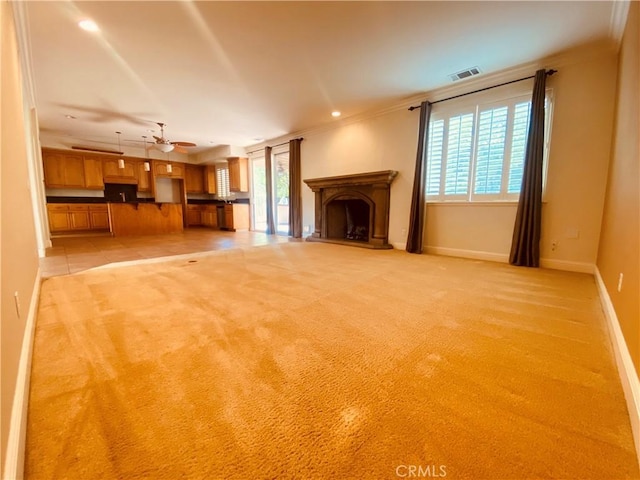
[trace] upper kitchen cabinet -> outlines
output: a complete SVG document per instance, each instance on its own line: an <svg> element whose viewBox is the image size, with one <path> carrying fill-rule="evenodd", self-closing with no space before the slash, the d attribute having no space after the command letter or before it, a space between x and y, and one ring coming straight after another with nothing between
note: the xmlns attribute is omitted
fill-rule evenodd
<svg viewBox="0 0 640 480"><path fill-rule="evenodd" d="M89 189L102 190L104 189L102 159L97 157L84 156L83 164L84 168L85 188Z"/></svg>
<svg viewBox="0 0 640 480"><path fill-rule="evenodd" d="M138 192L152 192L152 183L153 185L150 168L149 171L145 170L145 162L140 160L137 164L138 188Z"/></svg>
<svg viewBox="0 0 640 480"><path fill-rule="evenodd" d="M137 169L138 161L131 158L121 157L115 157L111 158L103 158L103 175L105 183L126 183L133 184L137 183Z"/></svg>
<svg viewBox="0 0 640 480"><path fill-rule="evenodd" d="M171 162L159 160L153 160L153 167L154 175L158 177L179 178L184 178L184 164L176 162Z"/></svg>
<svg viewBox="0 0 640 480"><path fill-rule="evenodd" d="M248 158L236 157L231 157L227 159L229 172L229 190L233 192L249 192L248 166Z"/></svg>
<svg viewBox="0 0 640 480"><path fill-rule="evenodd" d="M43 150L42 155L43 161L45 185L49 188L75 188L82 189L86 188L84 160L83 156L74 152L67 152L48 150Z"/></svg>
<svg viewBox="0 0 640 480"><path fill-rule="evenodd" d="M195 165L185 165L185 185L187 193L196 193L198 194L205 193L205 172L203 167Z"/></svg>
<svg viewBox="0 0 640 480"><path fill-rule="evenodd" d="M216 187L216 171L214 165L207 165L204 172L205 178L205 193L212 194L216 194L217 190Z"/></svg>

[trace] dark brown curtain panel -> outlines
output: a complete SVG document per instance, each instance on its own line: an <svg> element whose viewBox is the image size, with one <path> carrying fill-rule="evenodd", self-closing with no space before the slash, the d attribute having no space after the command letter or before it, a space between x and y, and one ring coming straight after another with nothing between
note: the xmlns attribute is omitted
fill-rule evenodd
<svg viewBox="0 0 640 480"><path fill-rule="evenodd" d="M300 146L302 138L294 139L289 142L289 229L290 235L294 238L302 238L302 219L301 162Z"/></svg>
<svg viewBox="0 0 640 480"><path fill-rule="evenodd" d="M265 164L266 186L266 201L267 227L266 234L275 234L276 232L274 214L273 183L272 154L272 147L265 147Z"/></svg>
<svg viewBox="0 0 640 480"><path fill-rule="evenodd" d="M406 249L407 252L421 254L423 246L423 237L425 209L425 181L429 122L432 106L428 101L424 101L421 105L417 152L410 214L408 234Z"/></svg>
<svg viewBox="0 0 640 480"><path fill-rule="evenodd" d="M510 263L517 266L538 267L540 254L539 246L541 230L542 190L545 112L545 94L546 74L545 69L536 71L532 100L532 104L521 191L514 228L510 257Z"/></svg>

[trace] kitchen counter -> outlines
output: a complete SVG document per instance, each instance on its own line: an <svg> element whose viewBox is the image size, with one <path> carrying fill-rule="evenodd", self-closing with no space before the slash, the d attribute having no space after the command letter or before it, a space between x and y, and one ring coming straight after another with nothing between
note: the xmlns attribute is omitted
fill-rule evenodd
<svg viewBox="0 0 640 480"><path fill-rule="evenodd" d="M108 203L110 220L112 233L115 236L138 235L174 233L183 231L183 217L182 204L176 203L128 202L130 203Z"/></svg>

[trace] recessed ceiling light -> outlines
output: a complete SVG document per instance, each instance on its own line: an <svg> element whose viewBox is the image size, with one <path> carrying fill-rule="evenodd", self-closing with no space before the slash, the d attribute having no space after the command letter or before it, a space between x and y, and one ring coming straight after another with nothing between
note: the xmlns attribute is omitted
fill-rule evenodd
<svg viewBox="0 0 640 480"><path fill-rule="evenodd" d="M341 116L341 112L339 111L334 111L330 114L334 117L339 117Z"/></svg>
<svg viewBox="0 0 640 480"><path fill-rule="evenodd" d="M67 114L66 116L65 114L65 118L70 119L76 119L76 117L72 115Z"/></svg>
<svg viewBox="0 0 640 480"><path fill-rule="evenodd" d="M84 20L83 20L78 23L79 27L86 31L95 32L99 31L99 28L95 22L91 20L87 19L86 19Z"/></svg>

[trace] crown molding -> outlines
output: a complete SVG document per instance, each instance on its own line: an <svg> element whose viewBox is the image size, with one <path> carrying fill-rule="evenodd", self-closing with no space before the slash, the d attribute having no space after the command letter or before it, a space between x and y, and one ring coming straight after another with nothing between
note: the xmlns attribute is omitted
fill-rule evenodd
<svg viewBox="0 0 640 480"><path fill-rule="evenodd" d="M609 36L615 42L616 51L618 50L621 44L625 28L630 6L630 0L616 0L612 2L612 8L609 29Z"/></svg>
<svg viewBox="0 0 640 480"><path fill-rule="evenodd" d="M20 60L23 85L23 96L25 96L30 108L36 107L32 57L28 24L28 14L26 8L27 2L8 2L12 12L15 26L16 38L19 52L18 53Z"/></svg>

